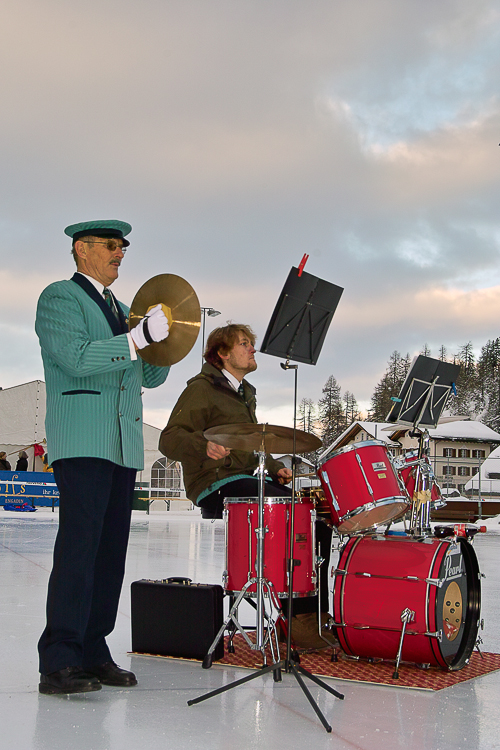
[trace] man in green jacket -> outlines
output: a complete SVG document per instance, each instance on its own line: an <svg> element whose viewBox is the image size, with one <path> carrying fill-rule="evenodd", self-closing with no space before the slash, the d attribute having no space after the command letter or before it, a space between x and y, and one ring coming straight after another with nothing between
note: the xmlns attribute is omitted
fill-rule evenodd
<svg viewBox="0 0 500 750"><path fill-rule="evenodd" d="M198 375L190 380L177 402L167 424L160 437L159 449L165 455L182 463L187 498L200 507L203 518L222 518L225 497L252 498L258 496L258 479L253 475L259 460L255 453L226 448L206 439L203 434L205 430L225 424L256 423L256 389L244 378L247 374L256 370L255 351L255 335L248 325L232 324L215 330L209 335L204 356L206 361ZM316 597L295 600L292 633L296 647L308 649L326 647L325 638L332 644L337 643L331 633L323 632L323 639L318 634ZM292 491L285 486L292 479L292 471L267 454L265 493L266 497L290 496ZM322 546L322 557L329 557L331 530L318 521L316 535ZM322 609L325 613L324 622L328 617L328 577L326 568L322 577Z"/></svg>
<svg viewBox="0 0 500 750"><path fill-rule="evenodd" d="M131 225L121 221L105 220L70 225L64 232L73 239L72 251L78 270L71 279L50 284L39 297L35 327L40 343L47 389L46 433L51 463L60 494L59 528L54 549L54 561L47 594L47 623L39 642L41 680L38 691L45 694L63 694L99 690L102 684L129 687L138 683L133 673L122 669L114 663L105 640L114 627L124 572L136 471L143 468L143 445L141 389L160 386L165 380L169 369L147 364L137 356L137 350L168 337L168 323L159 305L129 333L126 318L129 309L118 301L108 288L116 280L127 246Z"/></svg>

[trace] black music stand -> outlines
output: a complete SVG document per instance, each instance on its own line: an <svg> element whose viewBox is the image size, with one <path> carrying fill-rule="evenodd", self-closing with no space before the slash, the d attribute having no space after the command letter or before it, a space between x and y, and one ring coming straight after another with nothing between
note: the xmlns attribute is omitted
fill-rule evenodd
<svg viewBox="0 0 500 750"><path fill-rule="evenodd" d="M331 321L343 292L343 288L317 278L296 268L292 267L277 303L262 343L261 352L288 359L285 364L281 363L283 369L293 369L295 373L294 400L294 426L292 472L292 488L290 530L290 558L288 562L288 619L286 657L278 662L263 667L255 673L189 701L188 705L195 704L273 671L275 681L280 681L282 668L287 673L292 673L327 732L333 731L300 675L302 675L343 701L345 697L291 659L291 626L293 611L293 573L295 562L293 552L294 539L296 446L297 365L289 365L290 359L309 364L316 364Z"/></svg>
<svg viewBox="0 0 500 750"><path fill-rule="evenodd" d="M343 292L342 288L304 272L299 273L298 268L292 267L271 317L260 351L267 354L312 365L316 364L330 324Z"/></svg>
<svg viewBox="0 0 500 750"><path fill-rule="evenodd" d="M414 359L397 398L393 398L394 404L385 421L411 426L410 436L419 438L418 460L415 477L416 503L412 498L412 503L409 533L416 537L424 537L430 533L430 483L429 474L425 463L420 462L429 451L429 438L428 429L435 429L452 391L456 392L455 383L461 366L420 355ZM394 675L397 679L400 653L398 653ZM427 495L428 500L417 499Z"/></svg>
<svg viewBox="0 0 500 750"><path fill-rule="evenodd" d="M418 428L435 429L452 391L456 393L455 383L460 371L460 365L453 364L421 355L418 355L413 361L399 394L397 398L393 398L394 403L385 421L389 422L412 426L414 430Z"/></svg>

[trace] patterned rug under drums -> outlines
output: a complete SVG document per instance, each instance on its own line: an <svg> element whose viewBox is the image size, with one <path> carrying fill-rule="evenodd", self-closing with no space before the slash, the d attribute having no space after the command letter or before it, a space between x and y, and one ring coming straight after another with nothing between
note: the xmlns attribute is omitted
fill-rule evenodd
<svg viewBox="0 0 500 750"><path fill-rule="evenodd" d="M329 648L324 650L300 654L300 664L315 675L337 679L343 681L357 681L396 687L436 691L464 682L500 669L500 654L473 652L469 664L459 671L448 671L432 666L427 669L422 669L413 664L401 663L399 669L399 679L393 679L394 664L389 662L360 660L355 660L340 653L336 662L331 661L333 649ZM226 647L223 659L213 661L214 665L226 665L250 669L258 669L261 665L261 654L250 649L240 634L236 634L234 638L235 654L228 654ZM281 654L284 658L286 651L285 646L281 645Z"/></svg>

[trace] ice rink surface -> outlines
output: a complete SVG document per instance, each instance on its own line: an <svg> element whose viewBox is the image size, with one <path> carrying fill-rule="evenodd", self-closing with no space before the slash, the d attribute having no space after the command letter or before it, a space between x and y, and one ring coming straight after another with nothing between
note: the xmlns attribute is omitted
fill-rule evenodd
<svg viewBox="0 0 500 750"><path fill-rule="evenodd" d="M38 693L37 641L44 626L45 596L59 514L41 508L34 513L9 513L0 509L0 629L3 643L0 676L0 746L6 750L134 750L168 748L179 750L213 750L273 747L355 750L444 750L451 747L483 750L500 747L498 708L500 700L500 671L436 692L329 680L329 684L346 696L343 702L309 682L311 692L334 730L327 734L293 677L285 674L280 684L267 675L189 708L187 701L243 676L246 671L217 665L206 671L196 662L128 655L131 648L130 619L130 585L133 580L186 576L199 583L221 583L225 554L224 523L203 521L197 511L134 512L125 579L116 627L108 641L116 663L137 673L139 685L125 690L105 686L100 692L67 696L43 696ZM482 584L483 651L500 653L500 526L497 518L487 521L487 533L476 535L474 545L484 578Z"/></svg>

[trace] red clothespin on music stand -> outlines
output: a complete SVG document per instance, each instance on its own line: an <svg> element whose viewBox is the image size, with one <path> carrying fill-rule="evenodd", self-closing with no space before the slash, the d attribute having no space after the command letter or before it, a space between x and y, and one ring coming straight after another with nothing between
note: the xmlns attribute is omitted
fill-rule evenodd
<svg viewBox="0 0 500 750"><path fill-rule="evenodd" d="M308 254L304 254L298 268L298 277L300 277L301 276L304 269L304 267L309 257L309 255Z"/></svg>

